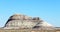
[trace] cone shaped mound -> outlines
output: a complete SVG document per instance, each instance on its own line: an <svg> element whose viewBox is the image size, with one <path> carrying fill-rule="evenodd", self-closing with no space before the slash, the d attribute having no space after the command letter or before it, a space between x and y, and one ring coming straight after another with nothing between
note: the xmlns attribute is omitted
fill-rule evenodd
<svg viewBox="0 0 60 32"><path fill-rule="evenodd" d="M6 23L4 27L4 29L12 29L13 28L15 29L19 28L17 29L22 28L33 28L37 27L37 29L39 25L39 28L42 27L54 27L46 22L40 20L42 19L39 19L39 17L35 17L33 18L25 15L19 14L15 14L11 16Z"/></svg>

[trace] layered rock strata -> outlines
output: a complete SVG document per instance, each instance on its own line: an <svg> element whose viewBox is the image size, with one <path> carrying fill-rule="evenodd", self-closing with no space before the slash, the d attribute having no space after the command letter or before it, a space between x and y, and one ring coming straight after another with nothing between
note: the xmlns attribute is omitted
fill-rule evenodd
<svg viewBox="0 0 60 32"><path fill-rule="evenodd" d="M11 16L6 23L4 29L7 29L5 28L9 29L13 29L26 28L34 28L47 27L52 27L52 25L48 24L48 23L41 20L40 19L39 17L34 17L34 18L24 15L19 14L15 14Z"/></svg>

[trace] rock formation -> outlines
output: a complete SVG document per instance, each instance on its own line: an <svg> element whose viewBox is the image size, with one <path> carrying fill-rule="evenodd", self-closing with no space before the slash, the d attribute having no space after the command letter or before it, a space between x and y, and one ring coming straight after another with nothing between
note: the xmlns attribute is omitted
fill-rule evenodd
<svg viewBox="0 0 60 32"><path fill-rule="evenodd" d="M48 24L48 23L41 20L40 19L39 17L34 17L34 18L24 15L19 14L15 14L11 16L6 23L4 29L13 29L26 28L34 28L47 27L52 27L52 25Z"/></svg>

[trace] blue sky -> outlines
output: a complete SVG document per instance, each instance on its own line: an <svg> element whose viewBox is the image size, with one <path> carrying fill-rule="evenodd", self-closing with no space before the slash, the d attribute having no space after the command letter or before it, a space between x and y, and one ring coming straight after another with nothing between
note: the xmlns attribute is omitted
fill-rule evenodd
<svg viewBox="0 0 60 32"><path fill-rule="evenodd" d="M0 0L0 27L3 27L8 19L9 19L10 16L16 13L21 14L23 14L34 17L39 17L45 21L55 26L59 27L60 25L60 0Z"/></svg>

